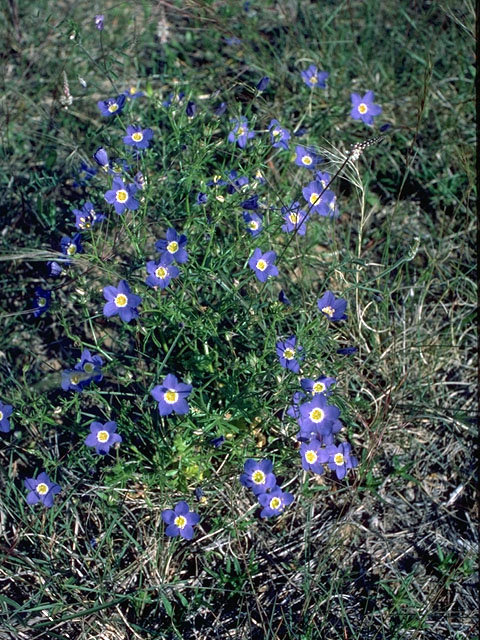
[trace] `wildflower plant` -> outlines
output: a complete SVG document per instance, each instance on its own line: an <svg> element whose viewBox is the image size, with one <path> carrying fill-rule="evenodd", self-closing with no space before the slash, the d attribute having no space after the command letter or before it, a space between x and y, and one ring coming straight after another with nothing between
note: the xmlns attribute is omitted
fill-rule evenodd
<svg viewBox="0 0 480 640"><path fill-rule="evenodd" d="M405 201L385 213L388 187L373 178L379 166L392 184L400 184L395 140L406 146L422 116L407 93L394 110L402 135L383 144L394 152L388 162L376 139L362 141L361 126L372 126L382 114L372 92L352 94L351 77L360 86L375 77L377 101L390 111L382 73L390 65L364 64L350 69L327 57L361 41L332 32L342 20L342 10L315 20L315 38L289 42L292 32L283 9L281 29L261 3L216 4L215 21L231 15L231 30L219 29L206 56L199 47L212 19L197 23L202 3L178 12L161 2L152 15L175 42L148 43L156 25L119 35L131 22L120 5L85 21L99 46L75 25L61 61L70 80L70 110L65 112L53 89L36 116L50 119L21 150L58 138L56 154L35 157L31 191L21 180L3 181L8 199L22 198L22 215L4 225L5 242L29 220L39 237L28 236L36 251L22 250L13 260L24 277L12 285L5 318L19 327L9 347L0 349L0 416L9 518L17 513L28 525L27 535L6 520L4 537L17 569L28 555L37 566L25 565L32 594L22 609L27 627L41 633L49 619L72 621L66 635L75 636L77 618L92 617L91 634L103 632L95 622L97 607L127 608L126 619L139 632L181 635L192 611L206 611L217 591L238 602L247 588L246 575L257 585L256 563L270 557L269 571L292 566L321 549L322 563L300 569L314 595L315 581L341 573L344 594L343 554L337 554L332 519L357 518L356 506L377 482L374 456L389 442L390 415L411 396L402 388L403 374L386 381L376 366L376 349L385 346L385 368L408 343L408 288L402 287ZM68 566L73 578L51 607L44 605L63 581L57 567ZM317 3L296 3L299 37ZM278 628L257 630L265 636L288 635L286 617ZM189 571L212 578L189 591ZM322 636L312 624L310 630L291 628L291 637ZM234 39L235 16L252 30ZM72 59L83 50L89 64L72 69ZM423 332L417 332L416 347L429 360ZM209 57L226 61L209 76ZM392 309L398 298L407 309L405 317ZM438 289L425 287L424 306ZM290 544L294 538L305 547L298 554ZM445 237L454 233L457 217L453 216ZM322 63L310 65L311 55L322 55ZM277 610L265 609L267 626ZM386 218L394 235L383 234ZM307 604L296 620L310 615ZM407 266L417 274L414 255ZM131 580L129 562L139 570ZM451 297L439 291L445 307ZM396 326L393 343L388 325ZM316 589L315 603L325 599ZM295 50L292 64L284 57ZM322 45L308 51L308 42Z"/></svg>

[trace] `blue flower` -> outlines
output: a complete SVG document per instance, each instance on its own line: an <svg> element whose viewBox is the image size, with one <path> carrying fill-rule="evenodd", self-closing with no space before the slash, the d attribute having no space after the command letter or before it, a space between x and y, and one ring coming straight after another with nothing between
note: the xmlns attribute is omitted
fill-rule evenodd
<svg viewBox="0 0 480 640"><path fill-rule="evenodd" d="M349 443L345 442L337 446L331 445L327 446L326 451L328 458L328 465L331 470L335 471L338 479L343 479L345 476L348 469L358 467L358 460L350 454L351 446Z"/></svg>
<svg viewBox="0 0 480 640"><path fill-rule="evenodd" d="M374 103L374 91L368 91L362 96L356 93L352 93L351 96L352 108L349 115L354 119L358 120L359 119L368 125L373 125L374 117L375 117L382 113L382 108L378 105Z"/></svg>
<svg viewBox="0 0 480 640"><path fill-rule="evenodd" d="M329 435L341 429L342 425L338 419L340 414L339 410L336 406L328 404L326 397L322 394L316 394L311 401L305 403L300 406L300 417L298 421L301 437L311 437L311 434L325 435Z"/></svg>
<svg viewBox="0 0 480 640"><path fill-rule="evenodd" d="M204 205L207 203L208 199L208 197L206 193L202 192L198 192L196 196L196 204L199 205Z"/></svg>
<svg viewBox="0 0 480 640"><path fill-rule="evenodd" d="M137 308L142 302L141 297L132 293L128 284L125 280L120 280L118 287L108 286L103 289L103 293L104 297L107 301L103 308L103 313L106 317L110 317L114 315L119 315L120 319L125 322L130 322L133 318L137 318L139 314Z"/></svg>
<svg viewBox="0 0 480 640"><path fill-rule="evenodd" d="M330 395L331 392L327 390L334 384L336 384L336 379L332 377L322 376L314 380L307 378L301 379L300 383L302 388L305 391L313 395L319 394Z"/></svg>
<svg viewBox="0 0 480 640"><path fill-rule="evenodd" d="M141 97L143 97L145 94L134 86L130 86L129 89L125 90L123 93L126 97L128 99L135 99Z"/></svg>
<svg viewBox="0 0 480 640"><path fill-rule="evenodd" d="M262 92L267 88L270 82L270 78L267 76L265 76L261 78L261 80L257 83L256 87L257 91Z"/></svg>
<svg viewBox="0 0 480 640"><path fill-rule="evenodd" d="M137 190L137 186L133 184L126 185L120 177L114 177L112 185L112 189L106 192L104 196L105 199L108 203L113 204L116 213L120 215L126 210L124 209L135 210L139 208L139 202L134 197Z"/></svg>
<svg viewBox="0 0 480 640"><path fill-rule="evenodd" d="M162 520L168 525L164 533L168 536L174 537L179 535L185 539L189 540L193 538L194 533L193 526L197 524L200 520L200 516L196 513L189 510L189 506L185 501L181 501L175 506L173 510L169 509L162 511Z"/></svg>
<svg viewBox="0 0 480 640"><path fill-rule="evenodd" d="M77 209L72 210L76 217L75 225L77 229L83 229L90 228L105 219L105 215L100 212L96 212L91 202L89 200L83 205L81 210Z"/></svg>
<svg viewBox="0 0 480 640"><path fill-rule="evenodd" d="M48 475L44 472L39 474L37 478L27 478L24 482L25 486L29 491L26 499L28 504L32 505L40 502L49 509L53 506L54 496L61 491L61 487L57 484L51 481Z"/></svg>
<svg viewBox="0 0 480 640"><path fill-rule="evenodd" d="M61 239L60 248L62 253L69 256L73 256L77 253L83 253L83 247L81 243L81 233L76 233L72 238L65 236Z"/></svg>
<svg viewBox="0 0 480 640"><path fill-rule="evenodd" d="M44 289L39 286L35 288L34 308L33 315L36 317L47 311L50 306L51 302L51 298L52 292Z"/></svg>
<svg viewBox="0 0 480 640"><path fill-rule="evenodd" d="M273 473L273 463L267 459L259 461L252 459L247 459L244 465L244 472L240 477L240 483L244 486L251 489L255 495L261 494L274 487L276 483L276 479Z"/></svg>
<svg viewBox="0 0 480 640"><path fill-rule="evenodd" d="M284 341L280 341L276 343L276 352L281 366L295 372L293 373L298 373L301 368L297 359L303 359L303 354L298 353L304 349L301 346L296 344L297 339L296 336L291 336Z"/></svg>
<svg viewBox="0 0 480 640"><path fill-rule="evenodd" d="M255 273L258 280L265 283L269 277L273 277L278 275L278 269L274 263L276 259L276 253L273 251L268 251L263 254L260 248L256 248L249 260L249 266Z"/></svg>
<svg viewBox="0 0 480 640"><path fill-rule="evenodd" d="M321 445L320 441L314 438L309 444L303 443L300 447L300 454L302 458L302 465L303 469L312 471L320 476L324 471L322 464L328 462L329 456L325 448Z"/></svg>
<svg viewBox="0 0 480 640"><path fill-rule="evenodd" d="M96 26L98 30L102 31L104 28L104 15L100 14L95 16L95 26Z"/></svg>
<svg viewBox="0 0 480 640"><path fill-rule="evenodd" d="M280 148L287 149L289 148L287 140L290 139L290 134L287 130L280 126L279 121L273 118L270 122L268 129L270 131L272 146L275 148Z"/></svg>
<svg viewBox="0 0 480 640"><path fill-rule="evenodd" d="M101 369L103 365L103 361L101 357L97 355L92 356L88 349L83 349L80 360L75 366L73 370L64 370L62 373L62 379L61 386L65 391L72 390L80 392L88 385L92 382L98 383L103 379L103 375Z"/></svg>
<svg viewBox="0 0 480 640"><path fill-rule="evenodd" d="M323 71L319 72L316 66L312 64L305 70L301 72L301 76L305 83L311 88L319 87L322 88L326 88L325 82L330 73Z"/></svg>
<svg viewBox="0 0 480 640"><path fill-rule="evenodd" d="M273 517L281 514L284 510L284 508L293 502L294 496L290 493L282 491L280 487L276 486L268 493L263 493L258 496L259 503L264 507L260 513L260 517L265 518Z"/></svg>
<svg viewBox="0 0 480 640"><path fill-rule="evenodd" d="M309 169L314 169L316 165L324 160L312 150L306 147L299 145L297 145L295 149L296 156L295 159L295 165L305 167Z"/></svg>
<svg viewBox="0 0 480 640"><path fill-rule="evenodd" d="M197 111L197 107L195 103L196 102L190 101L187 104L186 109L186 113L187 117L192 118L194 117Z"/></svg>
<svg viewBox="0 0 480 640"><path fill-rule="evenodd" d="M248 139L253 138L256 134L248 129L248 122L246 117L242 116L239 118L235 118L231 119L231 122L234 123L234 127L232 131L228 134L228 142L236 142L240 148L244 148L246 146Z"/></svg>
<svg viewBox="0 0 480 640"><path fill-rule="evenodd" d="M51 277L57 277L61 275L64 271L64 270L61 265L54 261L47 261L48 275Z"/></svg>
<svg viewBox="0 0 480 640"><path fill-rule="evenodd" d="M152 129L150 128L143 129L139 126L133 125L129 125L126 130L127 135L123 138L123 142L127 145L135 147L134 148L143 150L149 147L150 142L153 138L154 133Z"/></svg>
<svg viewBox="0 0 480 640"><path fill-rule="evenodd" d="M174 260L173 256L166 252L161 255L159 262L150 261L146 263L146 267L148 275L145 281L147 285L154 287L158 286L162 289L166 288L172 279L179 275L179 270L176 266L172 264Z"/></svg>
<svg viewBox="0 0 480 640"><path fill-rule="evenodd" d="M306 224L310 215L300 208L300 203L296 201L292 203L289 207L282 207L281 212L284 217L285 223L281 228L285 232L291 232L295 231L300 235L305 235L306 231Z"/></svg>
<svg viewBox="0 0 480 640"><path fill-rule="evenodd" d="M117 423L113 421L104 424L95 421L90 424L90 434L86 437L85 442L86 446L95 447L96 453L100 455L107 455L111 446L117 443L122 443L122 438L119 434L115 433L117 428Z"/></svg>
<svg viewBox="0 0 480 640"><path fill-rule="evenodd" d="M123 93L115 98L109 98L103 101L98 101L97 104L102 116L109 117L116 114L120 114L123 109L126 99L126 97Z"/></svg>
<svg viewBox="0 0 480 640"><path fill-rule="evenodd" d="M186 414L189 410L189 406L186 399L192 391L192 385L181 382L180 383L174 374L168 374L160 385L155 386L150 393L158 403L158 409L161 416L166 416L173 412L180 415Z"/></svg>
<svg viewBox="0 0 480 640"><path fill-rule="evenodd" d="M334 294L330 291L326 291L324 295L318 300L317 305L319 309L329 320L334 321L344 320L348 317L345 313L347 302L344 298L335 298Z"/></svg>
<svg viewBox="0 0 480 640"><path fill-rule="evenodd" d="M262 217L255 213L245 212L243 214L243 218L247 226L247 231L254 237L258 235L262 231L263 227L263 222Z"/></svg>
<svg viewBox="0 0 480 640"><path fill-rule="evenodd" d="M169 228L166 233L166 239L161 239L156 242L155 245L156 250L161 253L166 253L171 256L172 256L175 261L180 264L186 263L188 259L188 254L185 248L187 241L186 235L179 235L174 228Z"/></svg>
<svg viewBox="0 0 480 640"><path fill-rule="evenodd" d="M110 166L110 163L107 151L103 147L99 147L93 155L94 159L101 168L106 172L107 172Z"/></svg>
<svg viewBox="0 0 480 640"><path fill-rule="evenodd" d="M13 411L12 405L5 405L0 400L0 432L6 433L9 432L11 427L9 419Z"/></svg>

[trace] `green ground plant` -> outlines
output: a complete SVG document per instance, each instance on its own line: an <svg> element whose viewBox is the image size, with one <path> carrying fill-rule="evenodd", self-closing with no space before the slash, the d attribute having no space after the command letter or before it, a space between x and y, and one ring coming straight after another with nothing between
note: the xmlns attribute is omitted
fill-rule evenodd
<svg viewBox="0 0 480 640"><path fill-rule="evenodd" d="M0 501L0 638L162 638L372 638L472 638L475 629L476 533L474 448L476 337L474 122L472 5L412 3L208 2L106 3L93 9L87 2L54 6L46 0L32 5L11 2L3 10L5 78L2 94L2 314L0 352L1 490ZM317 438L326 463L323 475L303 470L297 408L314 401L299 381L335 377L322 411L338 406L342 429L329 423ZM277 484L294 500L270 518L271 496L263 502L238 480L248 460L271 460ZM183 500L200 517L191 540L166 535L170 510ZM371 126L351 117L351 96L372 90L382 110ZM61 488L51 505L34 504L24 483L44 472ZM85 443L93 423L114 424L120 437L104 457ZM297 145L321 157L323 209L307 190L316 172L297 163ZM173 373L189 405L167 415L162 383ZM159 263L169 228L189 255ZM351 443L352 459L336 474L332 440ZM149 262L173 273L164 289L146 283ZM346 318L337 321L331 303L317 304L328 289L347 301ZM275 252L276 273L264 280L255 250ZM325 86L309 87L300 74L312 65L329 73ZM89 203L105 218L89 226L79 221ZM295 231L284 229L294 201L302 208ZM105 117L97 104L110 98L120 107ZM118 298L121 280L142 302ZM131 125L150 141L136 149ZM105 14L103 31L95 27L95 12ZM244 141L240 126L256 134ZM99 426L90 438L99 448ZM134 309L122 321L119 310Z"/></svg>

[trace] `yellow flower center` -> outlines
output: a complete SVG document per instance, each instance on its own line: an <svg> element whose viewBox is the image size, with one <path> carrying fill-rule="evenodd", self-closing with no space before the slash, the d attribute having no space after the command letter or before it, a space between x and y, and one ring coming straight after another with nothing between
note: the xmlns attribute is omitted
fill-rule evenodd
<svg viewBox="0 0 480 640"><path fill-rule="evenodd" d="M240 136L245 134L245 128L243 127L239 127L237 130L237 136Z"/></svg>
<svg viewBox="0 0 480 640"><path fill-rule="evenodd" d="M361 103L358 105L358 109L359 113L363 115L363 114L367 113L368 109L367 105L365 103Z"/></svg>
<svg viewBox="0 0 480 640"><path fill-rule="evenodd" d="M320 195L316 193L312 193L310 196L310 202L312 205L316 205L319 201L320 199Z"/></svg>
<svg viewBox="0 0 480 640"><path fill-rule="evenodd" d="M271 499L270 504L270 508L273 509L277 510L278 509L281 507L281 502L280 498L276 497L275 497Z"/></svg>
<svg viewBox="0 0 480 640"><path fill-rule="evenodd" d="M177 401L178 397L178 393L176 391L172 390L168 390L164 395L164 399L167 403L172 404L173 404Z"/></svg>
<svg viewBox="0 0 480 640"><path fill-rule="evenodd" d="M172 254L176 252L177 252L179 247L178 242L174 241L171 241L167 246L167 251Z"/></svg>
<svg viewBox="0 0 480 640"><path fill-rule="evenodd" d="M263 178L263 174L262 174L261 170L257 170L256 175L255 173L255 178L258 179Z"/></svg>
<svg viewBox="0 0 480 640"><path fill-rule="evenodd" d="M263 484L265 481L266 477L264 472L260 470L256 470L252 475L252 479L254 483L259 484Z"/></svg>
<svg viewBox="0 0 480 640"><path fill-rule="evenodd" d="M317 453L316 452L312 450L308 450L305 454L305 458L306 460L309 464L313 464L317 461L318 457Z"/></svg>
<svg viewBox="0 0 480 640"><path fill-rule="evenodd" d="M121 293L119 293L116 297L114 301L117 307L124 307L126 306L128 301L127 296Z"/></svg>
<svg viewBox="0 0 480 640"><path fill-rule="evenodd" d="M155 274L157 278L161 279L165 279L168 274L168 270L164 267L160 266L155 270Z"/></svg>
<svg viewBox="0 0 480 640"><path fill-rule="evenodd" d="M131 95L135 94L137 91L136 87L132 86L129 90L130 94Z"/></svg>
<svg viewBox="0 0 480 640"><path fill-rule="evenodd" d="M312 164L312 158L308 155L306 155L302 157L302 163L307 166Z"/></svg>
<svg viewBox="0 0 480 640"><path fill-rule="evenodd" d="M336 455L335 453L334 460L335 464L339 466L343 465L345 462L344 457L342 453L337 453Z"/></svg>
<svg viewBox="0 0 480 640"><path fill-rule="evenodd" d="M187 522L186 518L184 516L180 515L175 518L174 523L179 529L183 529L186 526Z"/></svg>
<svg viewBox="0 0 480 640"><path fill-rule="evenodd" d="M262 272L267 268L268 264L265 260L261 259L257 261L256 268Z"/></svg>
<svg viewBox="0 0 480 640"><path fill-rule="evenodd" d="M105 430L102 430L97 433L97 440L102 443L104 443L108 441L109 437L109 433Z"/></svg>
<svg viewBox="0 0 480 640"><path fill-rule="evenodd" d="M292 211L289 215L289 219L291 223L297 225L299 221L299 216L297 213L293 212Z"/></svg>
<svg viewBox="0 0 480 640"><path fill-rule="evenodd" d="M44 495L48 493L48 487L44 482L43 484L42 482L38 484L36 488L36 492L40 495Z"/></svg>
<svg viewBox="0 0 480 640"><path fill-rule="evenodd" d="M310 79L310 80L312 84L317 84L318 79L316 75L312 75Z"/></svg>
<svg viewBox="0 0 480 640"><path fill-rule="evenodd" d="M280 130L276 129L275 128L272 132L272 134L274 137L278 137L283 133Z"/></svg>
<svg viewBox="0 0 480 640"><path fill-rule="evenodd" d="M72 384L77 385L80 381L80 375L78 374L72 374L70 378Z"/></svg>
<svg viewBox="0 0 480 640"><path fill-rule="evenodd" d="M77 249L75 245L74 244L70 244L67 249L67 254L69 255L73 255L75 254Z"/></svg>
<svg viewBox="0 0 480 640"><path fill-rule="evenodd" d="M323 393L326 389L326 387L324 383L320 382L315 382L313 386L313 393L316 394Z"/></svg>
<svg viewBox="0 0 480 640"><path fill-rule="evenodd" d="M321 422L324 418L324 412L323 410L319 408L314 408L310 413L310 418L313 422L317 423Z"/></svg>
<svg viewBox="0 0 480 640"><path fill-rule="evenodd" d="M257 230L259 225L257 221L253 220L251 220L248 224L249 228L253 230Z"/></svg>
<svg viewBox="0 0 480 640"><path fill-rule="evenodd" d="M293 359L295 355L295 351L294 350L290 348L286 348L283 354L285 359L289 360Z"/></svg>
<svg viewBox="0 0 480 640"><path fill-rule="evenodd" d="M3 412L1 410L0 412L0 421L3 420L4 416Z"/></svg>
<svg viewBox="0 0 480 640"><path fill-rule="evenodd" d="M39 297L37 300L38 306L41 307L45 306L47 301L46 302L46 298L42 297Z"/></svg>
<svg viewBox="0 0 480 640"><path fill-rule="evenodd" d="M84 366L84 371L87 373L91 373L94 369L94 365L91 363L85 363Z"/></svg>
<svg viewBox="0 0 480 640"><path fill-rule="evenodd" d="M131 137L135 142L139 142L143 140L143 133L139 132L134 132Z"/></svg>
<svg viewBox="0 0 480 640"><path fill-rule="evenodd" d="M118 110L118 105L117 103L113 103L108 106L108 111L111 113L113 113Z"/></svg>
<svg viewBox="0 0 480 640"><path fill-rule="evenodd" d="M335 311L331 306L327 306L323 308L322 307L322 312L326 314L330 317L331 317L334 315Z"/></svg>
<svg viewBox="0 0 480 640"><path fill-rule="evenodd" d="M116 192L116 200L121 203L125 202L128 198L128 192L125 190L121 189Z"/></svg>

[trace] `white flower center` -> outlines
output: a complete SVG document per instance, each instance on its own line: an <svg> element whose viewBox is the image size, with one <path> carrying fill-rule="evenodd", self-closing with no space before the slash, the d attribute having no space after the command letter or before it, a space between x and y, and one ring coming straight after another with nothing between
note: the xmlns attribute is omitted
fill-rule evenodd
<svg viewBox="0 0 480 640"><path fill-rule="evenodd" d="M286 348L283 354L285 359L289 360L293 359L295 355L295 351L294 350L290 348Z"/></svg>
<svg viewBox="0 0 480 640"><path fill-rule="evenodd" d="M128 198L128 193L126 190L122 189L121 189L116 192L116 200L121 203L124 203Z"/></svg>
<svg viewBox="0 0 480 640"><path fill-rule="evenodd" d="M336 453L334 457L334 461L337 466L340 466L344 464L345 462L344 457L342 453Z"/></svg>
<svg viewBox="0 0 480 640"><path fill-rule="evenodd" d="M335 311L335 309L330 306L325 306L327 307L322 308L322 312L331 317L334 315Z"/></svg>
<svg viewBox="0 0 480 640"><path fill-rule="evenodd" d="M104 443L108 441L109 437L109 432L105 430L102 430L97 433L97 440L102 443Z"/></svg>
<svg viewBox="0 0 480 640"><path fill-rule="evenodd" d="M36 487L36 491L38 494L43 496L44 495L48 493L48 488L47 484L40 482Z"/></svg>
<svg viewBox="0 0 480 640"><path fill-rule="evenodd" d="M310 464L313 464L317 461L318 457L317 453L313 450L309 450L305 453L305 457L306 461Z"/></svg>
<svg viewBox="0 0 480 640"><path fill-rule="evenodd" d="M172 254L178 251L179 247L178 242L174 241L171 241L167 246L167 251Z"/></svg>
<svg viewBox="0 0 480 640"><path fill-rule="evenodd" d="M165 279L166 278L168 274L168 270L165 267L161 266L155 270L155 274L157 278L161 279Z"/></svg>
<svg viewBox="0 0 480 640"><path fill-rule="evenodd" d="M312 205L317 205L320 200L320 196L319 194L314 192L310 195L310 199L309 200Z"/></svg>
<svg viewBox="0 0 480 640"><path fill-rule="evenodd" d="M256 268L259 270L263 272L268 267L268 263L264 260L262 259L260 259L257 261Z"/></svg>
<svg viewBox="0 0 480 640"><path fill-rule="evenodd" d="M118 105L117 103L113 103L108 106L108 111L111 113L113 113L118 110Z"/></svg>
<svg viewBox="0 0 480 640"><path fill-rule="evenodd" d="M128 301L127 296L121 293L120 293L116 296L114 301L117 307L124 307L126 306Z"/></svg>
<svg viewBox="0 0 480 640"><path fill-rule="evenodd" d="M187 522L186 518L184 516L180 515L175 518L174 523L179 529L183 529L186 526Z"/></svg>
<svg viewBox="0 0 480 640"><path fill-rule="evenodd" d="M255 484L264 484L266 477L264 472L260 470L256 470L252 475L252 479Z"/></svg>
<svg viewBox="0 0 480 640"><path fill-rule="evenodd" d="M319 423L324 419L324 415L325 415L323 410L319 408L316 408L311 411L309 416L311 421L315 423Z"/></svg>
<svg viewBox="0 0 480 640"><path fill-rule="evenodd" d="M301 158L303 164L309 166L307 165L311 165L313 160L312 160L311 156L307 155L306 155Z"/></svg>
<svg viewBox="0 0 480 640"><path fill-rule="evenodd" d="M276 497L273 497L270 502L270 508L276 510L278 510L281 506L282 503L281 502L280 498Z"/></svg>
<svg viewBox="0 0 480 640"><path fill-rule="evenodd" d="M326 389L326 385L321 382L315 382L313 386L313 393L316 394L323 393Z"/></svg>
<svg viewBox="0 0 480 640"><path fill-rule="evenodd" d="M177 402L178 398L178 393L174 390L169 389L164 395L164 400L169 404L173 404Z"/></svg>
<svg viewBox="0 0 480 640"><path fill-rule="evenodd" d="M144 137L142 132L136 132L131 135L133 141L138 142L142 141Z"/></svg>
<svg viewBox="0 0 480 640"><path fill-rule="evenodd" d="M365 103L361 103L358 105L358 109L359 113L363 115L363 114L367 113L368 109L367 105Z"/></svg>

